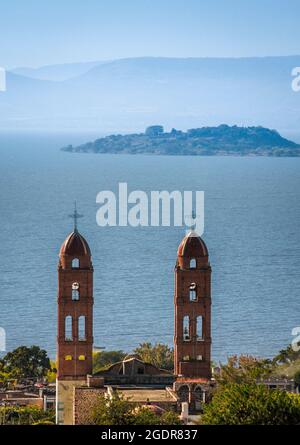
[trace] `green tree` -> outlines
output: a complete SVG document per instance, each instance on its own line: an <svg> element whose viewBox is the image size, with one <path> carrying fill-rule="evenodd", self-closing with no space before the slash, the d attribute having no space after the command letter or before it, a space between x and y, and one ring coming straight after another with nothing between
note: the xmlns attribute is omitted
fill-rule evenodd
<svg viewBox="0 0 300 445"><path fill-rule="evenodd" d="M294 378L295 383L299 388L300 386L300 370L299 370L295 373Z"/></svg>
<svg viewBox="0 0 300 445"><path fill-rule="evenodd" d="M290 363L300 358L300 349L299 351L295 351L291 345L289 345L284 349L282 350L274 357L273 362L275 364L283 364Z"/></svg>
<svg viewBox="0 0 300 445"><path fill-rule="evenodd" d="M133 404L127 399L122 396L115 393L111 399L107 399L104 395L100 395L95 406L94 407L92 413L92 418L93 422L97 425L129 425L134 424Z"/></svg>
<svg viewBox="0 0 300 445"><path fill-rule="evenodd" d="M25 347L27 346L21 346L13 351L6 354L3 359L4 365L4 370L9 373L11 377L18 378L37 378L45 376L51 368L50 361L45 350L41 349L37 346Z"/></svg>
<svg viewBox="0 0 300 445"><path fill-rule="evenodd" d="M204 413L201 419L201 424L243 425L279 425L300 424L300 395L292 394L278 390L270 390L263 385L249 384L231 384L224 387L219 387L210 404L204 406Z"/></svg>
<svg viewBox="0 0 300 445"><path fill-rule="evenodd" d="M105 351L97 352L93 354L93 369L94 373L98 372L106 368L115 363L122 361L126 355L125 351L119 350L117 351Z"/></svg>
<svg viewBox="0 0 300 445"><path fill-rule="evenodd" d="M55 415L54 411L49 411L45 412L41 409L37 407L30 406L26 407L11 407L0 407L0 425L9 425L13 424L18 425L31 425L43 423L54 424L55 420Z"/></svg>
<svg viewBox="0 0 300 445"><path fill-rule="evenodd" d="M107 399L104 395L99 396L97 402L92 411L92 420L94 424L99 425L177 425L181 424L180 420L177 414L171 411L167 411L161 415L158 415L146 406L139 407L134 403L120 395L114 393L111 399Z"/></svg>
<svg viewBox="0 0 300 445"><path fill-rule="evenodd" d="M134 418L134 424L137 425L178 425L182 424L179 417L175 412L171 411L166 411L160 415L156 414L150 409L146 406L144 406L136 410Z"/></svg>
<svg viewBox="0 0 300 445"><path fill-rule="evenodd" d="M179 417L175 412L171 411L167 411L161 415L161 425L181 425L182 423Z"/></svg>
<svg viewBox="0 0 300 445"><path fill-rule="evenodd" d="M220 385L224 385L234 383L255 383L257 379L266 377L270 375L273 369L273 365L269 360L263 359L258 359L254 357L246 355L239 356L235 355L228 358L227 364L221 365L220 374L215 376L216 381Z"/></svg>
<svg viewBox="0 0 300 445"><path fill-rule="evenodd" d="M160 423L160 417L147 407L142 407L138 409L137 409L134 416L134 424L137 425L159 425Z"/></svg>
<svg viewBox="0 0 300 445"><path fill-rule="evenodd" d="M161 343L157 343L154 345L146 342L139 345L134 351L135 354L139 355L144 362L153 364L159 368L170 370L173 370L174 360L173 349L169 348L169 346Z"/></svg>
<svg viewBox="0 0 300 445"><path fill-rule="evenodd" d="M48 384L49 383L55 383L57 375L57 365L55 361L51 360L50 359L50 364L51 368L47 371L47 375L46 375Z"/></svg>

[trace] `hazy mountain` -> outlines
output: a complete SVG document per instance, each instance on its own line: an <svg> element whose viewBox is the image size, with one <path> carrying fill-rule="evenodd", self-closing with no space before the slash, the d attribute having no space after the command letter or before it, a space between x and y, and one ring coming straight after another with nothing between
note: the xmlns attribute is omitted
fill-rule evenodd
<svg viewBox="0 0 300 445"><path fill-rule="evenodd" d="M61 81L84 74L92 68L108 62L102 61L95 61L91 62L73 63L64 64L60 64L44 66L36 68L20 67L16 68L10 71L23 76L30 77L36 79L46 80Z"/></svg>
<svg viewBox="0 0 300 445"><path fill-rule="evenodd" d="M291 87L292 78L291 71L296 66L300 66L300 55L292 57L281 57L226 59L203 58L189 59L147 58L123 59L98 65L78 76L62 81L54 81L34 79L13 73L7 74L7 91L0 94L0 129L85 131L96 130L99 134L120 132L124 133L142 131L147 126L160 121L167 129L174 127L184 129L218 125L225 122L230 125L254 126L259 125L277 129L287 135L300 127L300 93L295 93Z"/></svg>

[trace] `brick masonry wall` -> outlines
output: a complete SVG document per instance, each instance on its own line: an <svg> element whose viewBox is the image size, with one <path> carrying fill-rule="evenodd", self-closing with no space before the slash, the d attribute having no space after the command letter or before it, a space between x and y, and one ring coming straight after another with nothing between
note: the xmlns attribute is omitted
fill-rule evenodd
<svg viewBox="0 0 300 445"><path fill-rule="evenodd" d="M78 388L74 388L74 424L81 425L93 425L92 416L92 411L94 407L97 403L100 395L106 392L106 388L80 388L76 387Z"/></svg>

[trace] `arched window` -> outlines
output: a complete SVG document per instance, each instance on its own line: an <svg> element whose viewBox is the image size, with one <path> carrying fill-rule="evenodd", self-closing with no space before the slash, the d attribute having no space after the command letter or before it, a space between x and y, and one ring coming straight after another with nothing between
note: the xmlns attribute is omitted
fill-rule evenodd
<svg viewBox="0 0 300 445"><path fill-rule="evenodd" d="M190 339L190 323L189 316L184 316L183 319L183 337L184 341L189 341Z"/></svg>
<svg viewBox="0 0 300 445"><path fill-rule="evenodd" d="M72 356L70 355L66 355L65 358L66 361L71 361L72 360Z"/></svg>
<svg viewBox="0 0 300 445"><path fill-rule="evenodd" d="M191 283L189 290L189 295L190 301L197 301L197 288L196 283Z"/></svg>
<svg viewBox="0 0 300 445"><path fill-rule="evenodd" d="M197 385L194 391L194 394L195 400L203 402L204 400L204 392L201 387Z"/></svg>
<svg viewBox="0 0 300 445"><path fill-rule="evenodd" d="M196 320L196 330L197 340L199 341L203 340L203 318L202 316L198 316Z"/></svg>
<svg viewBox="0 0 300 445"><path fill-rule="evenodd" d="M80 267L80 263L78 258L74 258L72 261L72 268L78 268Z"/></svg>
<svg viewBox="0 0 300 445"><path fill-rule="evenodd" d="M78 282L74 282L72 285L72 300L74 301L78 301L80 297L79 288L79 284Z"/></svg>
<svg viewBox="0 0 300 445"><path fill-rule="evenodd" d="M191 259L190 260L190 269L195 269L196 267L196 260L197 259L193 258Z"/></svg>
<svg viewBox="0 0 300 445"><path fill-rule="evenodd" d="M85 321L86 317L84 316L80 316L78 319L78 337L79 341L85 341L86 339L86 330Z"/></svg>
<svg viewBox="0 0 300 445"><path fill-rule="evenodd" d="M65 340L67 341L71 341L73 340L72 325L72 316L69 315L65 317Z"/></svg>
<svg viewBox="0 0 300 445"><path fill-rule="evenodd" d="M86 359L85 356L86 355L79 355L78 360L80 361L84 361Z"/></svg>
<svg viewBox="0 0 300 445"><path fill-rule="evenodd" d="M178 389L177 393L179 397L181 403L182 402L188 402L189 400L189 387L187 385L183 385Z"/></svg>

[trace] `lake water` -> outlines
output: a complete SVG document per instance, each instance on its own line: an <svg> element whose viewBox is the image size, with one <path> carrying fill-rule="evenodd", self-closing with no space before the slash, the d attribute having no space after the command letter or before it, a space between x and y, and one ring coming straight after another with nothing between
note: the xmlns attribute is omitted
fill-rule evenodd
<svg viewBox="0 0 300 445"><path fill-rule="evenodd" d="M37 344L48 350L51 356L55 356L57 276L58 252L61 244L72 228L72 221L67 217L73 210L73 201L77 199L79 211L86 216L79 223L80 232L86 237L92 250L94 269L94 329L95 345L113 349L131 350L143 341L173 343L173 276L177 247L184 234L184 228L99 228L96 223L96 194L103 189L117 191L119 182L127 182L130 190L205 190L205 231L203 237L208 246L213 275L212 302L213 356L214 360L225 360L228 355L246 353L270 357L292 340L291 330L300 323L300 159L280 158L188 157L67 154L58 150L60 146L95 139L95 135L13 135L2 135L0 137L0 325L6 330L8 351L22 344Z"/></svg>

